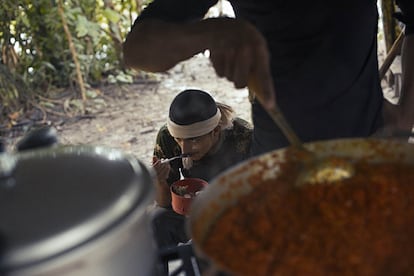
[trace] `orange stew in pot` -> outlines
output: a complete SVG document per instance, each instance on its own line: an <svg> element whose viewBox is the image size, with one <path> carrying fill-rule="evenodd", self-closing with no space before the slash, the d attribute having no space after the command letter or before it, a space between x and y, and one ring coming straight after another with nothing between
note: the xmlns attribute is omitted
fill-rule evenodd
<svg viewBox="0 0 414 276"><path fill-rule="evenodd" d="M294 182L299 169L296 165L287 163L281 168L282 174L276 179L268 180L256 179L263 182L246 196L240 198L237 204L225 210L211 228L203 245L203 251L213 260L236 275L414 275L414 166L394 163L382 163L374 164L358 160L355 164L355 175L351 178L332 183L307 184L299 188L289 184Z"/></svg>

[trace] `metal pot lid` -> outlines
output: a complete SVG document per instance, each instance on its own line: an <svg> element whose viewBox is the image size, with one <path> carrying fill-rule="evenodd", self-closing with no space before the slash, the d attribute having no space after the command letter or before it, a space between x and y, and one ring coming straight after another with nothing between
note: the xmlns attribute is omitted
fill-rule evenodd
<svg viewBox="0 0 414 276"><path fill-rule="evenodd" d="M152 177L142 164L134 158L126 156L117 151L98 147L76 147L72 146L43 149L19 153L15 155L17 161L10 177L0 177L0 269L26 266L63 253L95 238L121 221L134 210L140 207L144 209L152 199Z"/></svg>

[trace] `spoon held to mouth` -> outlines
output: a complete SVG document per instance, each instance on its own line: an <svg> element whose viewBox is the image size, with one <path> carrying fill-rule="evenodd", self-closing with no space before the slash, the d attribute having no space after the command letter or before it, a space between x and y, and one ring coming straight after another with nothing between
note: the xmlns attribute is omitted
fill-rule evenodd
<svg viewBox="0 0 414 276"><path fill-rule="evenodd" d="M162 164L168 163L172 161L177 159L189 157L191 155L189 154L183 154L176 156L166 159L162 160L161 163Z"/></svg>

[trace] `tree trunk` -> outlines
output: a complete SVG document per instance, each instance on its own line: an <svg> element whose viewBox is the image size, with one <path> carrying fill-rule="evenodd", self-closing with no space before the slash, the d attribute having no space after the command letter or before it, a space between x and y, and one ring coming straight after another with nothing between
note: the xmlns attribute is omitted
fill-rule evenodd
<svg viewBox="0 0 414 276"><path fill-rule="evenodd" d="M118 22L114 23L116 22L109 21L109 33L112 39L112 40L117 58L119 60L121 69L122 68L124 68L122 52L122 46L123 40L121 36L120 26L119 28ZM112 0L104 0L104 8L107 8L112 10L116 12L113 5Z"/></svg>
<svg viewBox="0 0 414 276"><path fill-rule="evenodd" d="M74 47L72 36L69 29L65 16L63 8L62 0L58 0L58 11L61 18L64 31L68 40L70 50L75 66L76 73L77 77L77 79L83 102L83 108L82 112L84 113L85 112L84 107L84 105L86 101L86 91L84 83L80 64L78 60L78 55L75 46Z"/></svg>
<svg viewBox="0 0 414 276"><path fill-rule="evenodd" d="M399 27L396 20L393 16L396 10L395 7L394 0L381 0L381 5L383 25L384 39L387 53L389 52L394 42L399 34Z"/></svg>

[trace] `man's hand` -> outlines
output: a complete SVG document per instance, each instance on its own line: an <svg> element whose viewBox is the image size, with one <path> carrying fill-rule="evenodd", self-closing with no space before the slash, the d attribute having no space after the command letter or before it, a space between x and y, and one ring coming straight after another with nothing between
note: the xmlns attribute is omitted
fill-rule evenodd
<svg viewBox="0 0 414 276"><path fill-rule="evenodd" d="M156 173L157 177L159 181L166 181L169 175L171 167L170 167L169 163L161 163L161 160L154 156L153 157L153 161L152 165Z"/></svg>
<svg viewBox="0 0 414 276"><path fill-rule="evenodd" d="M207 29L211 29L212 36L208 47L210 51L210 58L218 76L227 78L229 81L233 82L236 88L243 88L247 86L256 96L263 106L270 108L274 105L274 94L273 81L270 70L270 61L269 53L266 41L262 35L255 27L245 21L227 18L214 19L206 20Z"/></svg>
<svg viewBox="0 0 414 276"><path fill-rule="evenodd" d="M170 205L171 201L171 196L169 186L167 182L167 179L169 175L171 168L169 164L170 163L166 163L162 164L160 159L154 156L152 162L153 169L155 170L157 177L156 182L155 180L156 192L156 201L160 207L166 207Z"/></svg>

